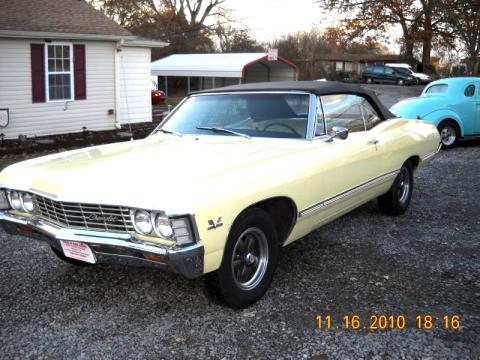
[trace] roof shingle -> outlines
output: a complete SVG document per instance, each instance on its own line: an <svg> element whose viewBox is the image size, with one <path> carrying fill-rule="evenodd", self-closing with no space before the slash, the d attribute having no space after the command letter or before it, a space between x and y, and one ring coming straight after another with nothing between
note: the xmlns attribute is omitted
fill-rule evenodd
<svg viewBox="0 0 480 360"><path fill-rule="evenodd" d="M0 0L0 30L23 31L63 33L116 36L133 36L130 32L122 27L106 16L100 11L95 9L83 0Z"/></svg>

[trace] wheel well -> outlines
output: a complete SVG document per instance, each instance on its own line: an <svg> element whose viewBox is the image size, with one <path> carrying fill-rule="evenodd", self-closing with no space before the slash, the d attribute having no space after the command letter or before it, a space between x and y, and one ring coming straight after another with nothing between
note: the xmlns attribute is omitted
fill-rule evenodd
<svg viewBox="0 0 480 360"><path fill-rule="evenodd" d="M411 166L412 166L412 170L415 171L418 166L419 165L421 160L419 156L416 155L411 157L405 162L410 162Z"/></svg>
<svg viewBox="0 0 480 360"><path fill-rule="evenodd" d="M437 128L437 129L440 128L441 125L446 122L450 122L451 123L455 126L458 133L459 138L460 137L462 136L461 131L461 129L457 121L451 118L447 118L447 119L442 120L439 124Z"/></svg>
<svg viewBox="0 0 480 360"><path fill-rule="evenodd" d="M297 218L297 208L293 200L287 197L276 197L261 201L248 207L251 208L253 207L260 208L265 211L271 216L277 230L279 243L283 244L292 230Z"/></svg>

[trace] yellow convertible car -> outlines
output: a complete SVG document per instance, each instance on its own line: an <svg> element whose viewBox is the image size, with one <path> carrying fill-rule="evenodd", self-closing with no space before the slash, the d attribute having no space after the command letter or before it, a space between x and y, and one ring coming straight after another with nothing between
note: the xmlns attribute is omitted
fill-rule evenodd
<svg viewBox="0 0 480 360"><path fill-rule="evenodd" d="M45 240L60 259L75 265L106 263L148 266L169 270L191 278L203 277L207 288L230 306L240 308L248 306L262 297L271 283L281 248L364 203L377 198L380 211L394 216L405 212L412 196L414 171L423 161L438 152L440 141L438 131L432 124L422 121L397 119L381 104L373 93L359 86L330 82L276 82L239 85L194 93L183 100L146 139L80 149L29 160L9 166L0 173L0 223L9 234L24 234Z"/></svg>

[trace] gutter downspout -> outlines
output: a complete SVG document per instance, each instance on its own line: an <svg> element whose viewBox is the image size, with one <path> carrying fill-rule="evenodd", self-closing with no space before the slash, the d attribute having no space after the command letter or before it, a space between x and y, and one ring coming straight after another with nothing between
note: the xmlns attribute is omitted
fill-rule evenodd
<svg viewBox="0 0 480 360"><path fill-rule="evenodd" d="M120 85L120 71L119 58L119 54L122 50L121 48L124 43L123 39L116 43L114 55L114 65L115 69L114 70L115 74L114 87L114 96L115 102L114 106L115 112L115 121L114 125L116 129L121 129L121 124L119 121L119 112L118 112L120 104L120 93L119 89Z"/></svg>

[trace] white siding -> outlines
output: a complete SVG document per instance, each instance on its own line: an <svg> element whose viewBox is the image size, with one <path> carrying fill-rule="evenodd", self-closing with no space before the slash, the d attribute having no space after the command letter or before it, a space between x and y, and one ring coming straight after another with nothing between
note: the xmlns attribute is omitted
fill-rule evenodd
<svg viewBox="0 0 480 360"><path fill-rule="evenodd" d="M122 124L129 123L152 122L151 93L153 86L151 79L151 48L124 47L117 54L117 63L118 69L117 73L119 78L118 85L117 108L117 121Z"/></svg>
<svg viewBox="0 0 480 360"><path fill-rule="evenodd" d="M39 43L39 40L7 39L0 39L0 108L8 108L10 115L10 124L5 128L0 128L0 133L4 133L6 139L16 138L21 134L28 136L38 136L76 132L81 132L84 125L90 130L102 130L113 129L115 124L115 115L108 115L108 109L115 109L115 72L114 68L115 50L115 43L109 42L75 42L86 45L86 71L87 99L69 102L43 103L32 103L30 43Z"/></svg>

